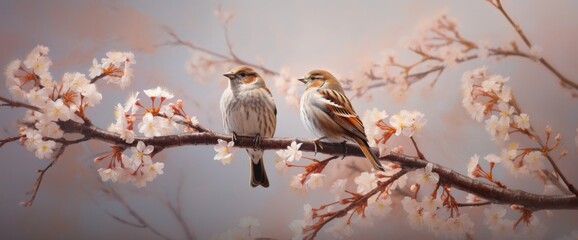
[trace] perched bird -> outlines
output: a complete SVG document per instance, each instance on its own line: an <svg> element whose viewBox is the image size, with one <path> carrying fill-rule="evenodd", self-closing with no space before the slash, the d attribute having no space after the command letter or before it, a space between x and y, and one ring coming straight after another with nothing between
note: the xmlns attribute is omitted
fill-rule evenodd
<svg viewBox="0 0 578 240"><path fill-rule="evenodd" d="M223 125L226 132L233 134L233 140L236 141L238 135L255 137L254 141L255 147L246 150L251 159L251 172L250 183L253 188L259 185L264 187L268 187L269 183L263 161L263 150L259 148L261 137L273 137L276 127L276 116L277 112L275 103L271 93L261 76L251 68L247 66L240 66L232 69L223 75L229 78L228 88L223 93L220 102L220 107L223 121Z"/></svg>
<svg viewBox="0 0 578 240"><path fill-rule="evenodd" d="M377 157L370 149L363 125L359 117L354 110L349 100L346 96L340 84L332 74L323 70L313 70L304 77L298 80L306 84L306 88L300 102L300 114L303 124L312 132L320 138L315 140L316 146L320 140L325 139L332 142L340 142L351 141L357 143L366 157L368 158L375 169L383 171L384 170Z"/></svg>

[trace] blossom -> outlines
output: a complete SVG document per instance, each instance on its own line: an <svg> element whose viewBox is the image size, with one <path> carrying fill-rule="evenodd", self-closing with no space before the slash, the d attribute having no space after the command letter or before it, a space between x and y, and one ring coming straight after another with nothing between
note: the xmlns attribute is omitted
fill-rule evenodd
<svg viewBox="0 0 578 240"><path fill-rule="evenodd" d="M314 173L310 175L308 180L304 183L307 188L312 190L317 188L323 186L324 183L323 180L324 179L326 175L324 174L318 173Z"/></svg>
<svg viewBox="0 0 578 240"><path fill-rule="evenodd" d="M298 175L293 176L289 184L290 188L294 191L303 194L307 192L307 190L301 181L303 176L302 174L298 174Z"/></svg>
<svg viewBox="0 0 578 240"><path fill-rule="evenodd" d="M220 139L218 139L218 144L214 146L214 150L218 153L214 156L214 160L216 160L220 161L224 165L230 164L232 159L233 154L232 153L232 148L234 145L234 141L227 142L227 141Z"/></svg>
<svg viewBox="0 0 578 240"><path fill-rule="evenodd" d="M298 161L301 159L302 155L302 152L298 150L302 144L303 143L296 143L296 141L293 141L290 146L288 146L286 151L287 161L290 162L294 161Z"/></svg>
<svg viewBox="0 0 578 240"><path fill-rule="evenodd" d="M489 154L484 157L484 159L491 163L500 163L502 160L503 159L498 156L494 154Z"/></svg>
<svg viewBox="0 0 578 240"><path fill-rule="evenodd" d="M47 105L45 109L44 109L46 114L44 115L48 118L47 120L55 121L56 120L68 121L70 119L71 115L70 109L63 103L62 98L61 100L60 98L55 101L49 100Z"/></svg>
<svg viewBox="0 0 578 240"><path fill-rule="evenodd" d="M163 171L164 165L164 163L160 162L154 162L156 163L149 164L145 164L143 168L143 174L145 177L146 181L150 182L154 180L158 175L160 175L164 174L164 169Z"/></svg>
<svg viewBox="0 0 578 240"><path fill-rule="evenodd" d="M134 158L145 164L151 164L152 160L150 154L154 151L154 147L153 145L149 145L147 146L144 142L140 141L139 140L136 147L131 148L133 155Z"/></svg>
<svg viewBox="0 0 578 240"><path fill-rule="evenodd" d="M119 67L124 63L128 62L135 63L134 58L134 54L130 52L112 52L112 51L106 53L106 58L101 58L102 66L107 67L111 65L118 67Z"/></svg>
<svg viewBox="0 0 578 240"><path fill-rule="evenodd" d="M373 124L375 124L379 122L388 117L388 115L385 110L382 110L380 111L375 107L370 110L366 111L365 115L364 113L364 118L366 119L368 123Z"/></svg>
<svg viewBox="0 0 578 240"><path fill-rule="evenodd" d="M159 97L162 99L171 99L175 96L167 90L162 88L159 86L158 86L155 88L144 90L144 92L147 96L151 98L155 98Z"/></svg>
<svg viewBox="0 0 578 240"><path fill-rule="evenodd" d="M449 228L448 230L449 230L450 237L455 238L464 238L466 234L473 234L474 223L472 221L468 214L460 214L459 216L447 219L446 222Z"/></svg>
<svg viewBox="0 0 578 240"><path fill-rule="evenodd" d="M97 59L93 59L92 64L92 65L89 69L89 76L90 78L94 78L97 76L98 76L103 73L102 69L102 65L100 64L99 63Z"/></svg>
<svg viewBox="0 0 578 240"><path fill-rule="evenodd" d="M442 47L441 47L437 50L437 54L443 61L443 65L449 67L455 66L459 60L460 60L464 57L464 53L460 47L451 45L446 45Z"/></svg>
<svg viewBox="0 0 578 240"><path fill-rule="evenodd" d="M97 171L103 182L109 181L116 182L118 179L120 172L121 169L105 168L99 168Z"/></svg>
<svg viewBox="0 0 578 240"><path fill-rule="evenodd" d="M423 209L423 211L430 212L434 213L437 209L442 207L443 203L441 199L439 198L434 198L431 196L426 196L420 203L420 204Z"/></svg>
<svg viewBox="0 0 578 240"><path fill-rule="evenodd" d="M432 172L433 167L433 163L428 163L425 168L421 169L417 169L415 172L415 178L417 183L421 185L433 185L437 184L439 180L439 176L436 172Z"/></svg>
<svg viewBox="0 0 578 240"><path fill-rule="evenodd" d="M35 152L35 156L40 159L49 158L51 157L56 144L54 141L50 140L46 141L42 140L39 140L37 143Z"/></svg>
<svg viewBox="0 0 578 240"><path fill-rule="evenodd" d="M328 227L325 231L329 233L331 233L334 238L340 239L344 237L349 237L353 234L353 230L350 225L348 219L349 218L343 217L333 221L335 222L332 226Z"/></svg>
<svg viewBox="0 0 578 240"><path fill-rule="evenodd" d="M161 128L162 126L160 122L158 117L152 117L154 116L150 113L146 113L143 118L142 120L143 121L138 124L139 132L143 133L146 137L160 136L161 134Z"/></svg>
<svg viewBox="0 0 578 240"><path fill-rule="evenodd" d="M36 89L32 89L25 95L27 99L27 100L31 105L43 108L49 99L48 94L47 88L41 88L43 89L34 88Z"/></svg>
<svg viewBox="0 0 578 240"><path fill-rule="evenodd" d="M114 112L116 120L116 123L112 124L108 127L108 131L109 131L120 134L121 139L125 140L125 142L130 144L135 141L134 140L135 136L134 132L130 129L129 130L128 120L126 116L125 111L122 105L121 104L117 104L115 108L115 112Z"/></svg>
<svg viewBox="0 0 578 240"><path fill-rule="evenodd" d="M139 97L138 99L139 92L138 91L130 94L126 101L124 106L123 107L125 113L132 115L134 115L138 109L138 106L135 104L139 101Z"/></svg>
<svg viewBox="0 0 578 240"><path fill-rule="evenodd" d="M35 126L39 131L42 136L57 139L62 137L64 133L56 123L52 121L47 121L43 119L40 119L42 120L35 122Z"/></svg>
<svg viewBox="0 0 578 240"><path fill-rule="evenodd" d="M338 194L344 191L348 180L349 179L345 178L343 179L339 179L337 180L331 185L330 190L331 193Z"/></svg>
<svg viewBox="0 0 578 240"><path fill-rule="evenodd" d="M396 136L403 134L406 136L411 137L422 129L426 122L425 117L424 119L424 114L418 111L412 111L402 110L397 114L393 115L390 119L390 125L396 129Z"/></svg>
<svg viewBox="0 0 578 240"><path fill-rule="evenodd" d="M408 213L408 220L410 224L411 227L416 230L420 230L422 227L424 222L423 217L420 212L421 207L420 205L416 200L406 196L401 201L403 209Z"/></svg>
<svg viewBox="0 0 578 240"><path fill-rule="evenodd" d="M306 225L305 226L305 221L301 220L293 220L289 225L289 227L293 234L292 240L300 240L304 238L303 231L303 230Z"/></svg>
<svg viewBox="0 0 578 240"><path fill-rule="evenodd" d="M286 173L288 169L288 168L287 164L285 160L286 158L286 154L284 150L280 150L276 151L275 163L275 168L278 172L282 173Z"/></svg>
<svg viewBox="0 0 578 240"><path fill-rule="evenodd" d="M40 75L41 75L48 72L48 70L52 63L50 59L47 55L49 51L50 50L46 47L41 45L38 45L31 51L27 57L23 62L24 65L28 68L32 70L35 74Z"/></svg>
<svg viewBox="0 0 578 240"><path fill-rule="evenodd" d="M392 207L391 209L392 200L389 198L384 199L383 197L378 197L375 201L368 205L367 210L368 213L372 216L380 218L385 217L390 211L391 213Z"/></svg>
<svg viewBox="0 0 578 240"><path fill-rule="evenodd" d="M525 114L526 113L522 113L518 116L519 115L514 116L514 122L515 122L517 127L523 130L529 129L530 127L530 119L529 115Z"/></svg>
<svg viewBox="0 0 578 240"><path fill-rule="evenodd" d="M102 95L97 89L95 84L87 84L79 88L79 90L80 94L84 97L83 102L87 104L89 106L94 106L98 104L99 104L102 99Z"/></svg>
<svg viewBox="0 0 578 240"><path fill-rule="evenodd" d="M545 168L543 154L539 151L533 151L526 155L524 159L524 163L528 170L533 171L537 171L541 170Z"/></svg>
<svg viewBox="0 0 578 240"><path fill-rule="evenodd" d="M374 173L364 172L363 172L353 180L358 185L357 189L357 193L364 194L376 188L377 186L377 178Z"/></svg>
<svg viewBox="0 0 578 240"><path fill-rule="evenodd" d="M501 207L496 205L492 205L492 206L483 210L485 217L484 223L490 226L490 228L497 226L499 222L503 219L506 214L506 208Z"/></svg>
<svg viewBox="0 0 578 240"><path fill-rule="evenodd" d="M468 176L472 178L478 177L477 176L476 172L479 167L479 156L476 154L470 158L470 162L468 163L467 168Z"/></svg>

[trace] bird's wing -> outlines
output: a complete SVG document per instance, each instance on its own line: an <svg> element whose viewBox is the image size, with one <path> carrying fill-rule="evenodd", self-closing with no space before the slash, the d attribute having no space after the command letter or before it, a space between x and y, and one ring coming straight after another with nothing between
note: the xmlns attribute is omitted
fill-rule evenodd
<svg viewBox="0 0 578 240"><path fill-rule="evenodd" d="M348 132L360 138L365 140L367 139L364 132L364 127L362 122L356 113L353 109L351 104L347 97L343 94L337 91L330 89L318 89L317 91L322 100L320 101L314 101L313 105L324 111L327 114L341 127Z"/></svg>

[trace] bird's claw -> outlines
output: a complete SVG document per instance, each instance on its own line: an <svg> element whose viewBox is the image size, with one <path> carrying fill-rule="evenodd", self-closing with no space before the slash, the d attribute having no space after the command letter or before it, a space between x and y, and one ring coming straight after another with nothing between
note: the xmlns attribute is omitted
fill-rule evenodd
<svg viewBox="0 0 578 240"><path fill-rule="evenodd" d="M260 149L261 142L261 138L260 134L257 134L253 140L253 150L257 150Z"/></svg>
<svg viewBox="0 0 578 240"><path fill-rule="evenodd" d="M322 138L318 138L314 140L313 139L314 147L314 157L317 154L318 150L319 147L322 151L323 150L323 146L320 143L321 140L327 138L325 137L320 137Z"/></svg>
<svg viewBox="0 0 578 240"><path fill-rule="evenodd" d="M232 136L232 140L236 146L238 143L238 136L235 131L234 133L233 131Z"/></svg>

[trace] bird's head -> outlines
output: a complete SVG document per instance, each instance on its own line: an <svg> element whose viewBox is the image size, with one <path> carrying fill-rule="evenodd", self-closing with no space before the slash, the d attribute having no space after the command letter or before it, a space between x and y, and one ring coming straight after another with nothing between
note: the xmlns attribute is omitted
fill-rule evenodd
<svg viewBox="0 0 578 240"><path fill-rule="evenodd" d="M238 88L248 89L261 87L265 87L264 81L261 77L255 70L250 67L246 66L239 66L232 69L229 72L222 74L230 80L229 82L231 87Z"/></svg>
<svg viewBox="0 0 578 240"><path fill-rule="evenodd" d="M313 88L319 88L332 89L340 92L344 92L340 84L337 80L332 74L327 71L323 70L312 70L303 78L297 79L302 82L306 85L306 89Z"/></svg>

